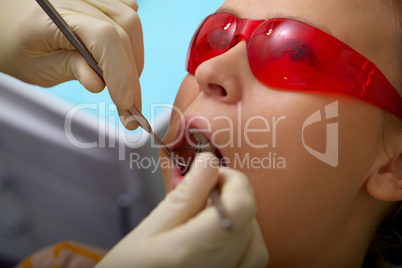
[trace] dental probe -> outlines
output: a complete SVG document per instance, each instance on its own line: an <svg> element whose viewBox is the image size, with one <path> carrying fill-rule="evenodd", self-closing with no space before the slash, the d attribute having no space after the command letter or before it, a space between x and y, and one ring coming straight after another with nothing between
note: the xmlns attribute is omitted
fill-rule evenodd
<svg viewBox="0 0 402 268"><path fill-rule="evenodd" d="M214 205L217 209L219 216L221 220L221 225L224 229L228 231L232 229L232 225L231 221L223 208L223 206L220 200L219 191L217 187L214 187L211 192L210 195L211 200ZM201 153L201 152L210 152L214 154L215 154L215 147L211 144L212 143L207 141L204 135L200 134L200 131L196 129L189 129L189 132L194 135L195 139L199 142L198 145L198 149L197 154ZM206 148L202 151L201 147L205 145L206 145Z"/></svg>
<svg viewBox="0 0 402 268"><path fill-rule="evenodd" d="M103 71L98 65L96 61L80 39L72 30L61 16L48 0L36 0L37 2L71 43L90 65L100 77L104 80ZM181 162L173 156L172 151L168 149L165 145L159 138L152 129L149 123L142 113L135 107L131 107L128 111L142 128L151 135L167 154L171 157L173 161L179 165L184 167L188 167L189 165ZM230 219L227 216L223 209L219 197L219 192L215 187L210 194L213 203L216 207L221 218L221 223L222 227L226 230L230 230L232 227Z"/></svg>

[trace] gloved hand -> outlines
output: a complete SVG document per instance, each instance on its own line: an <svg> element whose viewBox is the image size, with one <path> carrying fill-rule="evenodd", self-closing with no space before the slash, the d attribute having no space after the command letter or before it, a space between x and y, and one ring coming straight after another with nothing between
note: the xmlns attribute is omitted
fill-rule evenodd
<svg viewBox="0 0 402 268"><path fill-rule="evenodd" d="M255 217L256 213L256 206L251 187L246 177L240 172L226 168L219 168L215 156L210 153L203 153L195 161L185 178L158 206L142 223L118 243L101 261L97 267L250 267L265 267L268 260L268 253ZM227 231L222 228L215 206L206 204L212 188L219 183L221 187L221 200L226 212L232 221L233 227L231 231Z"/></svg>
<svg viewBox="0 0 402 268"><path fill-rule="evenodd" d="M104 78L113 101L119 110L119 114L125 117L129 116L127 111L133 104L141 111L141 95L139 79L144 64L142 28L137 12L138 6L135 0L49 0L84 43L93 56L104 73ZM0 1L0 71L11 75L26 82L46 87L70 80L79 80L88 91L95 92L101 92L105 86L101 78L92 69L64 36L38 4L35 0L13 0L11 1ZM138 125L132 120L126 127L133 129Z"/></svg>

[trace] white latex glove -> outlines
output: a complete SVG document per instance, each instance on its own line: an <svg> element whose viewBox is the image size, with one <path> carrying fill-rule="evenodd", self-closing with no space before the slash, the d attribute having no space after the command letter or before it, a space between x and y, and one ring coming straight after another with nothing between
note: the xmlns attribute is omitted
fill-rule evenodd
<svg viewBox="0 0 402 268"><path fill-rule="evenodd" d="M144 60L142 28L137 12L138 6L135 0L49 0L84 43L93 56L104 73L104 78L113 101L117 106L120 115L129 116L127 111L133 104L141 111L141 94L139 78L143 68ZM11 75L26 82L46 87L70 80L78 80L88 90L92 92L99 92L104 89L105 84L68 41L38 4L35 0L1 0L0 5L0 71ZM125 126L131 129L136 128L137 124L133 121Z"/></svg>
<svg viewBox="0 0 402 268"><path fill-rule="evenodd" d="M245 175L237 171L226 168L219 168L215 156L210 153L205 153L198 157L183 181L176 189L171 192L145 220L114 247L101 261L97 267L234 267L265 267L268 261L268 253L259 227L255 219L256 211L256 206L251 187ZM210 192L218 182L221 187L221 200L224 208L232 221L233 228L230 232L222 229L215 205L206 205Z"/></svg>

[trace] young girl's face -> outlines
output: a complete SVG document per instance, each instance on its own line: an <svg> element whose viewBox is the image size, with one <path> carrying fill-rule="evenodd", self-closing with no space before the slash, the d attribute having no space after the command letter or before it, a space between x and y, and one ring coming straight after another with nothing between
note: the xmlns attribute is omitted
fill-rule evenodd
<svg viewBox="0 0 402 268"><path fill-rule="evenodd" d="M365 185L366 178L373 172L372 165L383 151L382 137L384 124L384 114L382 110L350 96L332 93L316 93L275 89L261 83L252 73L248 60L246 42L242 41L227 52L202 63L193 75L186 75L174 104L182 113L174 112L164 142L171 143L180 139L179 146L184 144L190 128L199 129L218 148L228 167L240 170L247 175L253 187L258 206L258 220L270 253L270 264L288 264L313 261L318 264L326 262L349 261L355 264L362 260L369 239L366 235L375 225L377 215L372 206L374 201L367 192ZM394 86L397 75L391 65L392 57L388 41L391 37L385 1L343 0L320 1L316 0L227 0L220 10L234 14L239 17L254 19L289 18L307 23L328 32L353 48L375 63ZM178 170L165 168L163 172L167 193L183 179ZM308 120L318 110L321 114L321 119L314 123Z"/></svg>

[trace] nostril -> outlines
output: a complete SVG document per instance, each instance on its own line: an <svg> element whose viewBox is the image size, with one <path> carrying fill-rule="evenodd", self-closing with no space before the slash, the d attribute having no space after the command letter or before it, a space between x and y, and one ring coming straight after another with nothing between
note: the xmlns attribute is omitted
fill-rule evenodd
<svg viewBox="0 0 402 268"><path fill-rule="evenodd" d="M227 96L227 92L226 91L222 86L212 83L208 84L208 86L209 90L210 88L211 93L215 95L224 97Z"/></svg>

